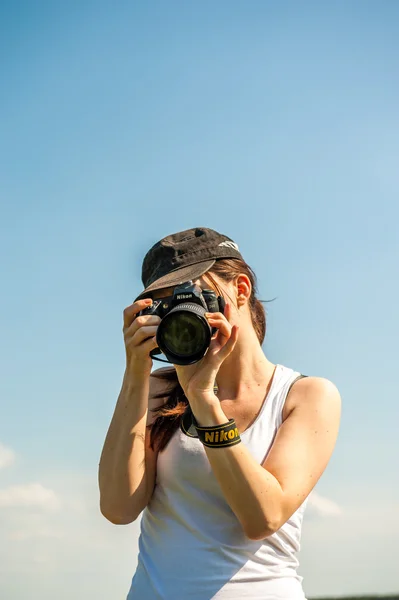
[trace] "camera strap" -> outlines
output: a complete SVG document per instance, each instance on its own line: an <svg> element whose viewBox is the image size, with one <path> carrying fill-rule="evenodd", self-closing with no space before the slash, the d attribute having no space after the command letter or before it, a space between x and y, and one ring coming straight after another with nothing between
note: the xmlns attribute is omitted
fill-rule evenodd
<svg viewBox="0 0 399 600"><path fill-rule="evenodd" d="M194 416L192 412L190 404L188 403L184 413L183 414L180 423L180 427L182 432L189 437L199 438L196 428L194 424ZM216 396L218 392L218 386L215 380L213 391Z"/></svg>
<svg viewBox="0 0 399 600"><path fill-rule="evenodd" d="M198 438L197 430L194 425L194 417L192 413L189 403L186 409L181 418L180 427L182 432L189 437Z"/></svg>
<svg viewBox="0 0 399 600"><path fill-rule="evenodd" d="M234 419L230 419L227 423L220 425L204 427L198 425L189 405L186 410L181 419L180 425L181 429L187 436L199 438L203 445L208 447L215 448L225 447L235 445L241 441L240 435Z"/></svg>

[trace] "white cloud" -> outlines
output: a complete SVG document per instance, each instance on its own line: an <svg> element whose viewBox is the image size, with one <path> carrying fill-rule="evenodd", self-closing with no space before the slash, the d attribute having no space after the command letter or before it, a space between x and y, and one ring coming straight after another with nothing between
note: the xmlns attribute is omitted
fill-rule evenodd
<svg viewBox="0 0 399 600"><path fill-rule="evenodd" d="M12 486L0 491L0 508L14 508L19 507L40 508L46 510L55 510L59 508L60 503L58 498L54 491L45 487L38 483L31 484Z"/></svg>
<svg viewBox="0 0 399 600"><path fill-rule="evenodd" d="M15 454L13 450L7 447L0 443L0 469L4 468L9 466L15 462Z"/></svg>
<svg viewBox="0 0 399 600"><path fill-rule="evenodd" d="M51 558L49 554L38 554L34 556L33 556L32 560L34 564L39 565L45 565L49 563L51 563Z"/></svg>
<svg viewBox="0 0 399 600"><path fill-rule="evenodd" d="M338 504L331 500L315 492L312 492L309 497L308 505L311 511L319 515L324 516L334 516L341 515L342 511Z"/></svg>
<svg viewBox="0 0 399 600"><path fill-rule="evenodd" d="M42 474L46 484L57 493L62 502L62 512L40 511L30 507L0 512L0 538L7 541L0 545L0 598L38 597L42 600L69 600L73 598L92 600L100 598L125 598L137 563L140 520L126 526L114 526L101 516L98 505L98 484L94 473L59 472ZM377 591L381 594L393 593L399 586L396 546L399 533L398 506L395 498L387 502L389 487L381 496L379 504L372 502L363 493L332 485L325 490L326 496L313 492L309 508L314 515L304 524L300 558L300 573L304 578L305 597L354 596ZM15 589L16 581L20 587L14 597L7 591ZM61 587L59 583L66 573L72 574ZM342 515L338 517L328 516L336 513L342 507ZM373 527L365 527L365 523L374 523ZM338 499L338 504L329 497Z"/></svg>
<svg viewBox="0 0 399 600"><path fill-rule="evenodd" d="M34 526L31 530L30 528L15 530L9 534L8 539L11 541L15 541L17 542L35 538L46 538L61 539L65 537L64 532L55 529L45 528L39 528L35 529Z"/></svg>

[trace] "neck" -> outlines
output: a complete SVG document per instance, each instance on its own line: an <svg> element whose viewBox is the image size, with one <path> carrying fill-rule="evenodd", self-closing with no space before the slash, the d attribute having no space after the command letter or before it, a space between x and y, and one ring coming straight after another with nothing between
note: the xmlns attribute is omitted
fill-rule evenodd
<svg viewBox="0 0 399 600"><path fill-rule="evenodd" d="M252 329L245 335L240 335L233 352L227 358L222 364L217 375L216 380L218 388L218 396L219 400L227 399L233 399L237 400L248 397L248 393L261 389L265 389L273 376L275 365L270 362L266 357L260 345L257 337L255 333Z"/></svg>

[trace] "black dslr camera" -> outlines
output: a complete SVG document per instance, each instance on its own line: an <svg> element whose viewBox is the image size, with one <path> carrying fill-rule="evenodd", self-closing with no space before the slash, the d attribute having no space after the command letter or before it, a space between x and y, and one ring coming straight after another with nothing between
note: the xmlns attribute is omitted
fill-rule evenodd
<svg viewBox="0 0 399 600"><path fill-rule="evenodd" d="M225 303L223 298L210 289L203 289L190 280L175 287L171 297L153 299L153 305L141 311L137 315L157 315L162 319L157 330L157 338L158 348L151 351L150 355L157 360L162 360L154 356L162 352L170 363L181 365L188 365L197 362L204 356L217 329L210 326L205 316L205 312L219 312L224 313ZM147 297L152 298L152 294L148 293Z"/></svg>

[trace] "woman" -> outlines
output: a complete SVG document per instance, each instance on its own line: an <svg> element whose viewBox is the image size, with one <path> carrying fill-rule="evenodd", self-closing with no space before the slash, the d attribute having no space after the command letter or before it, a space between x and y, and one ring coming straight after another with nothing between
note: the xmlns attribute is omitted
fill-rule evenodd
<svg viewBox="0 0 399 600"><path fill-rule="evenodd" d="M142 513L138 563L127 600L184 599L202 600L217 599L303 599L302 578L297 573L301 528L307 497L324 471L335 446L340 421L340 396L335 386L327 379L303 376L287 366L271 364L261 349L265 334L265 311L256 296L256 278L233 240L210 229L196 228L168 236L153 246L143 260L142 278L145 288L136 301L124 311L124 335L126 350L126 368L122 387L104 445L99 468L100 505L103 515L114 524L130 524ZM190 365L175 365L152 372L151 351L157 348L156 332L162 319L156 314L137 314L160 298L172 296L174 287L191 279L204 290L211 288L226 301L224 309L205 315L214 334L204 357Z"/></svg>

